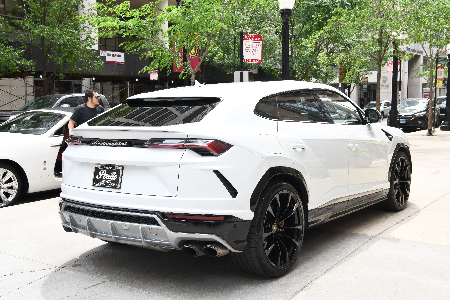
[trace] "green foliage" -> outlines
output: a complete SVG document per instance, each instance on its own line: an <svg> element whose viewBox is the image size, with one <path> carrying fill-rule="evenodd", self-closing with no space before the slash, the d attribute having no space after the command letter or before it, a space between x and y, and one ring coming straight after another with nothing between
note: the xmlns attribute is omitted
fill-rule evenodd
<svg viewBox="0 0 450 300"><path fill-rule="evenodd" d="M19 29L18 34L18 39L23 42L33 45L39 48L41 53L40 62L43 68L44 94L50 94L53 80L63 77L63 73L78 73L84 70L100 70L103 64L99 57L92 57L95 53L91 49L97 42L96 38L91 35L92 31L85 19L78 14L78 9L84 10L83 0L24 0L24 7L20 7L20 11L23 13L24 17L15 20L14 22ZM56 68L48 75L50 62L54 63Z"/></svg>
<svg viewBox="0 0 450 300"><path fill-rule="evenodd" d="M361 77L368 74L372 70L377 70L377 109L379 109L380 102L381 70L388 60L392 58L393 41L395 40L398 46L408 42L404 37L405 29L403 19L405 14L399 1L395 0L355 0L348 8L338 8L333 11L333 16L329 21L327 25L322 32L326 35L332 46L335 51L330 51L331 55L324 54L320 58L321 60L331 62L339 66L344 66L349 69L345 81L349 83L360 83Z"/></svg>
<svg viewBox="0 0 450 300"><path fill-rule="evenodd" d="M12 44L11 36L14 32L14 28L10 24L11 20L7 16L3 17L0 17L0 54L0 76L11 73L17 72L21 70L28 70L32 68L34 64L33 62L28 60L23 57L25 51L23 46L17 46Z"/></svg>
<svg viewBox="0 0 450 300"><path fill-rule="evenodd" d="M131 9L129 1L113 5L115 1L109 1L105 4L101 3L96 4L97 15L91 15L91 21L98 31L100 36L109 37L118 35L135 39L123 43L125 50L131 52L143 52L142 57L151 58L153 62L140 71L147 72L166 67L169 73L175 61L179 66L183 65L184 69L182 77L190 74L192 84L197 69L193 69L186 53L185 64L180 56L180 47L184 47L189 50L198 46L200 57L199 68L212 48L215 48L214 39L219 31L230 23L230 16L222 12L227 5L233 5L237 0L222 1L216 0L206 0L202 1L190 0L184 0L179 7L170 5L158 10L156 3L151 2L137 9ZM165 24L170 24L166 30Z"/></svg>
<svg viewBox="0 0 450 300"><path fill-rule="evenodd" d="M262 64L244 63L244 70L249 70L257 67L265 71L276 75L280 73L281 63L281 42L280 38L276 33L277 30L281 31L281 21L277 0L264 0L256 1L244 0L242 1L235 1L223 6L223 14L228 15L226 26L221 27L214 39L208 58L208 64L215 66L228 73L232 73L240 68L240 34L241 30L245 34L259 34L263 36L262 60Z"/></svg>
<svg viewBox="0 0 450 300"><path fill-rule="evenodd" d="M339 0L305 0L301 1L297 1L293 9L291 28L291 33L294 37L291 40L291 52L290 65L296 79L309 81L316 80L321 82L328 83L335 79L337 75L330 67L333 66L347 66L347 69L352 70L349 66L343 64L339 65L332 58L339 54L345 41L335 26L334 21L335 11L346 11L355 5L355 1Z"/></svg>

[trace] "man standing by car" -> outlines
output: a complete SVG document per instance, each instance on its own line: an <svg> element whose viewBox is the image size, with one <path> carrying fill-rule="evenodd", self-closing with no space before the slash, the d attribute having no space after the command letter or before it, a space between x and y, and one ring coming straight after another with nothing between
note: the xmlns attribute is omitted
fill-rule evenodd
<svg viewBox="0 0 450 300"><path fill-rule="evenodd" d="M99 114L104 112L104 108L100 104L100 97L97 92L93 91L89 89L85 91L86 103L78 106L74 111L72 115L68 125L69 131L78 126L93 118Z"/></svg>

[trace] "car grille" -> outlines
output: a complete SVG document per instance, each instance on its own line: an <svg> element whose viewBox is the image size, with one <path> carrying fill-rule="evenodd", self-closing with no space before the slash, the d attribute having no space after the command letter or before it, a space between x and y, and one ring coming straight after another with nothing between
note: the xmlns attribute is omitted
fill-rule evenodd
<svg viewBox="0 0 450 300"><path fill-rule="evenodd" d="M154 225L159 225L157 221L153 217L131 214L118 213L87 208L77 206L70 204L65 204L64 211L84 216L89 217L108 220L115 221L131 223L139 224Z"/></svg>
<svg viewBox="0 0 450 300"><path fill-rule="evenodd" d="M412 119L413 117L413 115L399 115L398 118L401 119Z"/></svg>

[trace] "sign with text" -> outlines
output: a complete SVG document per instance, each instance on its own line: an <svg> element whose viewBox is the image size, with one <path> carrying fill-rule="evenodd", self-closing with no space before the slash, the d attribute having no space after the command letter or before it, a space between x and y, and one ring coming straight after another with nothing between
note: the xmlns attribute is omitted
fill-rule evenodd
<svg viewBox="0 0 450 300"><path fill-rule="evenodd" d="M438 64L445 65L447 64L447 57L438 57Z"/></svg>
<svg viewBox="0 0 450 300"><path fill-rule="evenodd" d="M158 80L158 72L156 69L155 71L151 71L150 74L150 80Z"/></svg>
<svg viewBox="0 0 450 300"><path fill-rule="evenodd" d="M437 69L437 78L438 82L440 79L441 81L444 80L444 73L445 73L444 71L445 67L443 66L438 66Z"/></svg>
<svg viewBox="0 0 450 300"><path fill-rule="evenodd" d="M109 64L118 64L123 65L125 62L124 57L124 53L118 52L116 52L106 51L106 63Z"/></svg>
<svg viewBox="0 0 450 300"><path fill-rule="evenodd" d="M261 63L262 61L262 35L250 34L244 34L243 39L243 58L244 62L251 63Z"/></svg>
<svg viewBox="0 0 450 300"><path fill-rule="evenodd" d="M198 67L199 61L199 48L195 45L189 52L188 54L190 63L191 63L192 68L194 71L197 67L197 72L201 69ZM182 72L184 68L181 64L182 64L183 60L183 49L181 46L179 54L180 58L178 62L174 62L173 65L173 72Z"/></svg>
<svg viewBox="0 0 450 300"><path fill-rule="evenodd" d="M393 74L393 61L388 61L387 64L387 73L389 73ZM398 71L400 71L400 60L398 63Z"/></svg>

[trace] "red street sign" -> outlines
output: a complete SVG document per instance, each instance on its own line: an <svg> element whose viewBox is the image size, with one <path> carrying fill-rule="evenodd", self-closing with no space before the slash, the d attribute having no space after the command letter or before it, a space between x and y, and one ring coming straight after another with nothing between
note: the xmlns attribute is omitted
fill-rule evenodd
<svg viewBox="0 0 450 300"><path fill-rule="evenodd" d="M251 34L244 34L243 41L243 54L244 62L251 63L261 63L262 61L262 37L261 35Z"/></svg>
<svg viewBox="0 0 450 300"><path fill-rule="evenodd" d="M158 72L157 70L155 71L151 71L150 74L150 80L158 80Z"/></svg>
<svg viewBox="0 0 450 300"><path fill-rule="evenodd" d="M388 61L387 64L387 73L393 73L393 61ZM400 60L398 63L398 69L400 72Z"/></svg>
<svg viewBox="0 0 450 300"><path fill-rule="evenodd" d="M437 69L437 80L444 80L444 71L445 67L443 66L438 66Z"/></svg>

